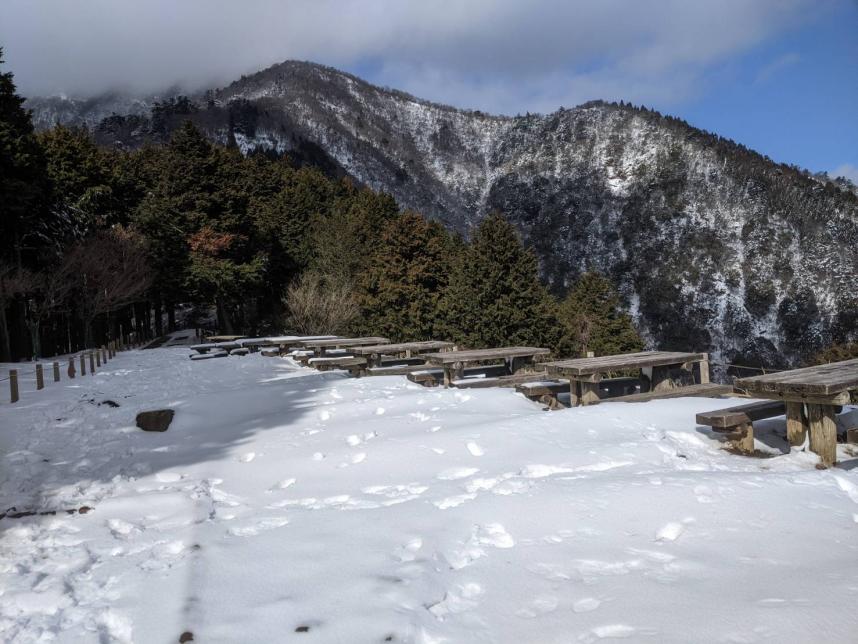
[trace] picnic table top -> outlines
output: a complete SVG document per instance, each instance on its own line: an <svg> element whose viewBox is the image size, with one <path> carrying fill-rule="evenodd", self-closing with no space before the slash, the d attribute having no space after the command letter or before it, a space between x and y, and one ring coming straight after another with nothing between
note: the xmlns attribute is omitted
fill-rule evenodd
<svg viewBox="0 0 858 644"><path fill-rule="evenodd" d="M205 339L210 342L226 342L238 340L248 337L244 335L212 335L214 336L209 336Z"/></svg>
<svg viewBox="0 0 858 644"><path fill-rule="evenodd" d="M428 351L447 348L454 346L454 342L442 341L417 341L410 342L387 344L379 344L355 347L353 353L364 355L376 353L396 353L408 351Z"/></svg>
<svg viewBox="0 0 858 644"><path fill-rule="evenodd" d="M214 343L207 343L192 345L189 348L197 351L213 349L217 349L218 348L228 350L238 348L242 345L238 342L218 342Z"/></svg>
<svg viewBox="0 0 858 644"><path fill-rule="evenodd" d="M374 345L383 344L389 342L388 338L380 337L361 337L357 338L338 338L324 339L304 340L297 343L302 346L313 348L335 348L368 345Z"/></svg>
<svg viewBox="0 0 858 644"><path fill-rule="evenodd" d="M672 365L706 360L708 356L704 353L695 353L660 351L646 351L642 352L587 358L571 359L542 363L550 371L567 375L590 375L610 371Z"/></svg>
<svg viewBox="0 0 858 644"><path fill-rule="evenodd" d="M810 394L831 395L852 390L858 390L858 358L844 361L739 379L735 383L737 387L752 392L767 392L783 394Z"/></svg>
<svg viewBox="0 0 858 644"><path fill-rule="evenodd" d="M307 340L320 340L337 338L333 335L315 335L307 336L286 335L282 336L268 336L253 338L243 338L238 341L242 346L249 346L253 345L257 346L274 345L289 343L295 343Z"/></svg>
<svg viewBox="0 0 858 644"><path fill-rule="evenodd" d="M550 354L550 350L545 348L513 346L509 347L469 350L452 351L423 354L429 363L442 365L460 362L469 362L504 358L527 357Z"/></svg>

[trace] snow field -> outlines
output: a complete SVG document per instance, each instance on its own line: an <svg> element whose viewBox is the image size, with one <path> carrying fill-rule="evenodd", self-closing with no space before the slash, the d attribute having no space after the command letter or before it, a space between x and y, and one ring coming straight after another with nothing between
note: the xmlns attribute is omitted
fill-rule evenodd
<svg viewBox="0 0 858 644"><path fill-rule="evenodd" d="M638 404L611 403L550 413L508 389L428 390L397 376L353 379L300 367L290 360L253 355L192 363L183 348L122 352L97 374L22 395L20 403L0 405L0 509L67 510L90 506L90 512L0 519L0 639L12 642L171 642L189 630L199 642L594 642L615 639L660 642L849 642L858 640L858 476L847 448L841 447L842 467L817 471L814 456L784 446L782 419L758 423L758 447L773 456L760 460L728 454L720 437L694 425L695 412L736 404L732 400L677 399ZM171 429L161 435L134 428L137 411L166 407L177 410ZM96 405L109 398L121 406Z"/></svg>

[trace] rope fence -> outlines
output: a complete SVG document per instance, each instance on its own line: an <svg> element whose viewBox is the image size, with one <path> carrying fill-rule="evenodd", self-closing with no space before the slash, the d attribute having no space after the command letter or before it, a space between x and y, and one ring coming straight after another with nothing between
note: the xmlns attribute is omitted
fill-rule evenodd
<svg viewBox="0 0 858 644"><path fill-rule="evenodd" d="M78 375L82 376L87 375L87 366L89 370L89 375L93 375L119 352L137 348L143 345L145 341L138 341L132 336L128 336L121 339L111 341L100 347L71 355L61 361L52 361L49 373L53 382L61 382L61 363L67 363L66 374L67 380L74 380ZM0 377L0 382L9 382L9 398L11 404L20 401L20 385L23 379L28 385L34 382L36 391L46 389L45 368L43 363L37 362L33 368L28 370L10 369L5 377Z"/></svg>

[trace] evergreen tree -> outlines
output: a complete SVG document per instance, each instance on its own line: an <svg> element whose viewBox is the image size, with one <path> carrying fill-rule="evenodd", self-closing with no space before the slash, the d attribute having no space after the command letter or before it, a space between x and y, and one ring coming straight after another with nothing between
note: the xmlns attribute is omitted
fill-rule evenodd
<svg viewBox="0 0 858 644"><path fill-rule="evenodd" d="M360 331L388 337L395 341L431 340L436 330L439 300L446 284L447 270L451 248L450 239L438 222L429 222L418 214L407 212L387 222L378 240L368 268L359 283L359 299L362 309Z"/></svg>
<svg viewBox="0 0 858 644"><path fill-rule="evenodd" d="M5 260L20 270L26 263L35 266L37 253L43 244L44 204L43 196L48 187L43 154L34 135L30 113L22 107L24 99L17 94L12 72L0 73L0 237L3 241L0 251L0 262ZM0 309L0 361L11 360L11 351L6 308ZM0 64L4 63L0 47Z"/></svg>
<svg viewBox="0 0 858 644"><path fill-rule="evenodd" d="M58 126L37 136L44 151L47 171L51 184L51 207L55 214L55 220L62 223L62 228L56 231L56 237L76 239L84 237L98 228L103 228L122 221L125 215L115 198L114 189L115 179L112 168L115 155L98 148L85 130Z"/></svg>
<svg viewBox="0 0 858 644"><path fill-rule="evenodd" d="M539 279L537 258L532 251L524 248L513 226L499 214L492 214L481 222L475 231L471 242L454 264L448 287L442 300L442 311L446 333L450 338L465 346L476 348L522 345L554 347L560 333L556 316L556 304Z"/></svg>
<svg viewBox="0 0 858 644"><path fill-rule="evenodd" d="M354 285L367 268L375 245L385 225L398 214L398 206L391 196L364 188L356 190L349 182L340 185L341 191L329 216L315 216L312 223L313 257L311 267L333 283Z"/></svg>
<svg viewBox="0 0 858 644"><path fill-rule="evenodd" d="M609 355L643 350L644 343L634 326L630 316L621 309L619 296L613 284L606 278L594 272L587 272L579 279L560 305L560 319L564 331L558 347L558 352L562 355L582 357L592 350L596 355Z"/></svg>

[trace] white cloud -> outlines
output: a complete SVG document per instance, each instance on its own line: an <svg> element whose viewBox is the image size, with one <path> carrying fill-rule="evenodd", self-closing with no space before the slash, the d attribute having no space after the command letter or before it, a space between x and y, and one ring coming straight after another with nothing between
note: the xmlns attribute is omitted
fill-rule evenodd
<svg viewBox="0 0 858 644"><path fill-rule="evenodd" d="M290 58L312 60L357 72L376 83L393 86L433 100L498 112L547 111L595 98L632 100L639 103L676 104L705 90L707 72L821 10L819 6L839 0L723 0L697 3L686 0L439 0L435 2L396 0L102 0L4 0L0 9L0 43L5 47L8 64L24 94L64 93L89 95L120 87L153 93L175 83L196 87L225 83L241 75Z"/></svg>
<svg viewBox="0 0 858 644"><path fill-rule="evenodd" d="M829 176L833 178L844 177L848 179L857 186L858 184L858 166L847 163L840 165L829 173Z"/></svg>
<svg viewBox="0 0 858 644"><path fill-rule="evenodd" d="M801 59L800 55L794 52L790 52L777 57L759 69L756 76L755 83L763 83L769 80L783 70L798 63Z"/></svg>

